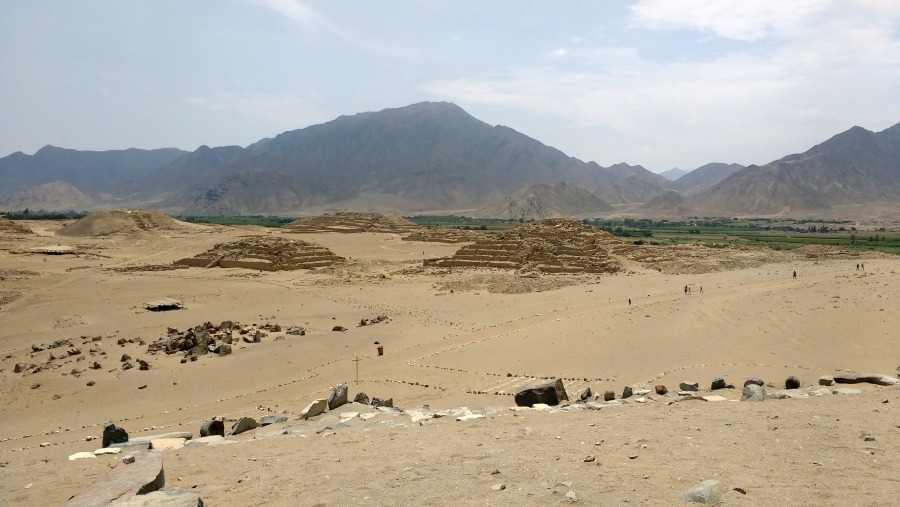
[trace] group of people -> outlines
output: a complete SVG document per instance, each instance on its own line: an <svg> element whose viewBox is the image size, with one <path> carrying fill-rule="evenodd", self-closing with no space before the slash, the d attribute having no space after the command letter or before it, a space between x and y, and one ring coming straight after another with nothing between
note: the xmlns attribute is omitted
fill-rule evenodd
<svg viewBox="0 0 900 507"><path fill-rule="evenodd" d="M685 285L684 290L685 295L689 295L692 293L692 289L689 285ZM702 295L703 292L703 290L702 286L699 286L699 291Z"/></svg>
<svg viewBox="0 0 900 507"><path fill-rule="evenodd" d="M865 271L865 267L864 263L857 263L856 266L856 270L859 271Z"/></svg>

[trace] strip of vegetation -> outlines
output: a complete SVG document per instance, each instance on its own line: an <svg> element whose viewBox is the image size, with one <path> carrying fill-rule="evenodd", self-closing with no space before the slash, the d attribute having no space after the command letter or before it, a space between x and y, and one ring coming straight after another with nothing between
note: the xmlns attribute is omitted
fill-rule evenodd
<svg viewBox="0 0 900 507"><path fill-rule="evenodd" d="M87 212L70 210L66 211L55 211L37 210L33 211L27 208L23 210L9 211L0 211L0 215L10 220L56 220L77 219L82 218L88 214Z"/></svg>
<svg viewBox="0 0 900 507"><path fill-rule="evenodd" d="M286 217L270 215L269 216L257 215L248 215L244 216L238 215L201 216L189 215L175 215L172 217L182 221L193 223L207 224L226 225L232 226L239 225L255 225L267 227L280 227L295 220L297 217Z"/></svg>

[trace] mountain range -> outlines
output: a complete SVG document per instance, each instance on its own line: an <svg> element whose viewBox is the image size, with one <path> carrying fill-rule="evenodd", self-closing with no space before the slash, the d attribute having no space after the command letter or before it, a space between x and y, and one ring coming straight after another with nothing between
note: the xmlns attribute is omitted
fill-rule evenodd
<svg viewBox="0 0 900 507"><path fill-rule="evenodd" d="M637 165L619 164L607 167L578 160L508 127L487 125L450 102L426 102L404 107L340 117L329 122L279 134L247 146L201 147L191 153L172 148L153 150L79 151L47 146L30 156L19 152L0 159L0 209L90 209L127 206L190 214L311 214L329 210L385 211L404 213L437 211L539 216L548 213L569 216L629 209L666 213L699 212L710 214L771 214L828 208L836 204L897 200L900 178L900 125L876 134L856 126L800 155L791 155L763 166L745 167L735 164L710 163L672 180Z"/></svg>

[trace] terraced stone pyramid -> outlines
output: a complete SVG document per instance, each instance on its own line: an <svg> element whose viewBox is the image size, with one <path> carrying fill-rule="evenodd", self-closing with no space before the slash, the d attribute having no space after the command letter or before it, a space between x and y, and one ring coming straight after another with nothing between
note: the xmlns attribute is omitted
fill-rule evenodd
<svg viewBox="0 0 900 507"><path fill-rule="evenodd" d="M422 228L411 232L401 239L405 241L435 242L440 243L455 243L474 242L484 238L485 234L469 230L465 230L446 228Z"/></svg>
<svg viewBox="0 0 900 507"><path fill-rule="evenodd" d="M451 257L425 260L425 266L517 269L538 271L546 273L612 273L620 270L622 265L608 254L609 247L618 241L610 234L572 220L562 219L547 219L533 224L523 225L496 235L486 235L471 245L464 246Z"/></svg>
<svg viewBox="0 0 900 507"><path fill-rule="evenodd" d="M328 249L320 245L303 241L265 236L247 238L234 242L215 245L212 249L192 257L175 261L175 265L210 268L215 267L229 268L233 267L268 271L295 270L329 266L344 259L335 255Z"/></svg>
<svg viewBox="0 0 900 507"><path fill-rule="evenodd" d="M379 213L357 212L330 212L319 216L295 220L282 227L290 232L299 233L317 233L326 232L349 233L376 232L381 233L406 233L422 229L422 227L399 216Z"/></svg>

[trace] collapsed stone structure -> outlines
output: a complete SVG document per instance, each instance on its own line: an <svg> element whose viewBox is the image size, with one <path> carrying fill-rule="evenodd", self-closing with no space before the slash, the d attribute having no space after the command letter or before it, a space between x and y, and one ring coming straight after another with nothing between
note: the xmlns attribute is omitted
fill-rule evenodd
<svg viewBox="0 0 900 507"><path fill-rule="evenodd" d="M617 241L612 235L576 221L564 219L548 219L532 224L524 225L490 236L486 235L471 245L464 246L451 257L424 260L425 266L446 267L480 267L533 270L548 273L614 273L621 269L620 263L609 255L608 246Z"/></svg>
<svg viewBox="0 0 900 507"><path fill-rule="evenodd" d="M474 242L484 238L485 234L470 230L465 230L449 228L422 228L411 232L403 237L402 240L407 241L432 242L443 243L455 243Z"/></svg>
<svg viewBox="0 0 900 507"><path fill-rule="evenodd" d="M375 232L380 233L407 233L422 229L422 227L397 215L362 212L330 212L319 216L299 219L284 225L283 228L289 232L300 233L319 233L326 232L349 233Z"/></svg>
<svg viewBox="0 0 900 507"><path fill-rule="evenodd" d="M144 231L163 230L186 230L188 225L164 214L154 211L131 209L113 209L94 212L63 227L56 233L61 236L76 237L99 237L120 234L130 234Z"/></svg>
<svg viewBox="0 0 900 507"><path fill-rule="evenodd" d="M29 235L34 233L30 229L0 215L0 235Z"/></svg>
<svg viewBox="0 0 900 507"><path fill-rule="evenodd" d="M343 259L323 246L303 241L264 236L246 238L230 243L217 244L211 249L196 256L175 261L175 265L210 268L214 267L231 268L235 267L268 271L295 270L329 266Z"/></svg>

